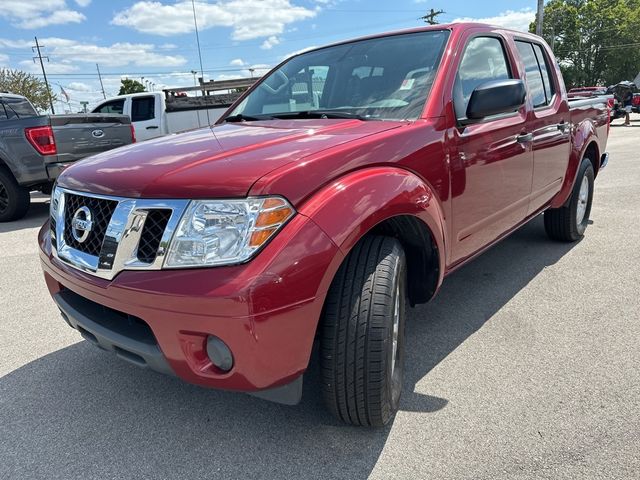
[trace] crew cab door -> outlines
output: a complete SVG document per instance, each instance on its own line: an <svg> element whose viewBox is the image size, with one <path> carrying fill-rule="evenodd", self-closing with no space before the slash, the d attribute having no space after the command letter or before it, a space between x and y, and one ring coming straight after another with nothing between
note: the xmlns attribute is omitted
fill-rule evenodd
<svg viewBox="0 0 640 480"><path fill-rule="evenodd" d="M134 96L130 98L131 106L131 111L130 116L135 129L137 140L140 141L151 139L162 135L162 131L160 127L161 111L160 106L156 104L159 99L158 95L150 95L146 96Z"/></svg>
<svg viewBox="0 0 640 480"><path fill-rule="evenodd" d="M533 145L534 165L531 198L528 213L533 213L543 207L560 191L567 168L570 155L570 117L568 104L561 95L556 93L561 91L556 76L543 46L528 40L515 39L515 44L524 68L529 102L531 107L528 120L533 137Z"/></svg>
<svg viewBox="0 0 640 480"><path fill-rule="evenodd" d="M496 34L471 36L467 41L457 69L452 93L457 126L451 131L450 158L452 203L451 254L453 263L463 260L486 246L523 220L527 215L533 168L533 154L531 148L531 137L527 122L527 109L525 105L516 112L491 116L473 122L466 119L467 107L473 90L486 82L520 77L507 47L505 39Z"/></svg>

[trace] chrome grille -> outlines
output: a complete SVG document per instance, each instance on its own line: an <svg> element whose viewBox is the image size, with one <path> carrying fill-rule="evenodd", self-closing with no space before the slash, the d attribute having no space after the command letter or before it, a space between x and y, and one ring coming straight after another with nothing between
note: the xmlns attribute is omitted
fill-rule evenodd
<svg viewBox="0 0 640 480"><path fill-rule="evenodd" d="M67 245L80 251L97 257L100 253L104 239L105 233L118 202L117 201L72 194L65 194L65 201L64 224L64 239ZM81 242L75 239L71 232L71 222L76 211L85 205L91 212L93 220L93 226L89 235L85 241Z"/></svg>
<svg viewBox="0 0 640 480"><path fill-rule="evenodd" d="M53 193L51 208L51 241L53 255L70 265L83 271L102 278L111 279L123 270L158 270L162 268L165 253L178 223L188 204L188 200L169 200L133 199L84 193L56 187ZM90 226L80 226L76 220L74 225L88 235L80 240L71 231L74 214L82 207L86 207L91 213Z"/></svg>
<svg viewBox="0 0 640 480"><path fill-rule="evenodd" d="M51 243L53 250L57 249L56 230L56 222L57 217L56 213L58 208L58 198L53 198L51 202L50 213L50 221Z"/></svg>
<svg viewBox="0 0 640 480"><path fill-rule="evenodd" d="M148 212L142 232L138 247L137 256L138 260L144 263L152 263L156 258L162 237L165 230L171 214L171 210L153 210Z"/></svg>

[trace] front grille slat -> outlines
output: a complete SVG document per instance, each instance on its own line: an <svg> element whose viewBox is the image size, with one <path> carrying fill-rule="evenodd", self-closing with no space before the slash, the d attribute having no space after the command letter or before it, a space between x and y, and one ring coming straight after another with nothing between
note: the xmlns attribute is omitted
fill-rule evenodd
<svg viewBox="0 0 640 480"><path fill-rule="evenodd" d="M138 246L137 257L140 262L147 263L153 263L157 256L161 240L171 215L171 210L163 209L155 209L148 212Z"/></svg>
<svg viewBox="0 0 640 480"><path fill-rule="evenodd" d="M67 245L82 252L95 256L99 256L104 239L105 233L118 202L114 200L77 195L69 193L65 193L64 230L64 240ZM75 239L71 231L72 227L71 222L76 211L83 206L87 207L91 212L93 225L88 237L84 242L80 242Z"/></svg>

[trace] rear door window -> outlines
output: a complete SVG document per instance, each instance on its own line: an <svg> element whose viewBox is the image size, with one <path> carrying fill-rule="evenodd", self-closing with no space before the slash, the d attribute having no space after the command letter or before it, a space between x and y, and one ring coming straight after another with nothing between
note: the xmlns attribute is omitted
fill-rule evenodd
<svg viewBox="0 0 640 480"><path fill-rule="evenodd" d="M502 41L496 37L475 37L469 41L465 49L456 77L454 88L454 103L457 119L466 119L466 111L472 92L479 86L490 81L503 80L512 78L511 72Z"/></svg>
<svg viewBox="0 0 640 480"><path fill-rule="evenodd" d="M536 44L532 44L539 64L542 76L546 96L547 104L550 104L555 91L554 85L552 80L551 71L550 65L540 45Z"/></svg>
<svg viewBox="0 0 640 480"><path fill-rule="evenodd" d="M136 122L142 121L151 120L155 118L155 97L150 96L148 97L133 97L132 100L131 121Z"/></svg>
<svg viewBox="0 0 640 480"><path fill-rule="evenodd" d="M534 108L542 107L550 104L554 92L545 57L540 46L524 41L517 41L515 42L525 67L525 76L530 97L531 97Z"/></svg>
<svg viewBox="0 0 640 480"><path fill-rule="evenodd" d="M112 114L122 114L124 110L125 99L120 99L118 100L111 101L101 105L93 110L93 113Z"/></svg>

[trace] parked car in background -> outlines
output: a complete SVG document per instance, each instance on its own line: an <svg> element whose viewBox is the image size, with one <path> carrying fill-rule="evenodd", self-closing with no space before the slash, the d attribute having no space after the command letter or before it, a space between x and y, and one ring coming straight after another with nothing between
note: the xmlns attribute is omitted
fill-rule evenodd
<svg viewBox="0 0 640 480"><path fill-rule="evenodd" d="M53 183L63 169L72 163L87 156L129 144L136 140L128 117L121 115L72 114L64 115L39 115L33 106L25 97L6 93L0 93L0 223L20 219L27 212L30 202L30 191L37 190L49 194Z"/></svg>
<svg viewBox="0 0 640 480"><path fill-rule="evenodd" d="M107 99L95 107L91 112L107 114L115 113L128 115L135 128L138 142L166 135L185 131L215 123L228 108L241 94L237 90L246 89L258 79L252 78L214 82L207 82L201 90L193 87L167 89L160 92L148 92L123 95ZM195 90L201 96L187 96L186 92ZM202 95L203 90L207 95Z"/></svg>
<svg viewBox="0 0 640 480"><path fill-rule="evenodd" d="M626 113L626 109L624 104L624 100L630 92L635 92L637 90L637 86L633 82L627 81L622 81L617 84L609 86L606 93L613 96L613 104L611 107L610 112L611 120L613 120L624 117ZM633 93L632 102L632 111L634 111L634 106L640 101L635 99L637 94ZM636 105L636 110L639 108Z"/></svg>
<svg viewBox="0 0 640 480"><path fill-rule="evenodd" d="M214 126L157 139L101 154L64 170L52 195L51 217L39 233L40 256L48 289L66 322L90 342L133 364L174 375L198 385L240 391L288 404L299 402L314 340L319 342L323 395L328 408L342 421L366 426L387 424L398 408L404 381L405 308L433 299L445 277L542 212L548 237L570 243L582 238L589 222L596 176L607 163L606 147L609 123L605 96L569 101L554 55L541 37L475 23L459 23L371 36L305 52L288 59L253 86Z"/></svg>

